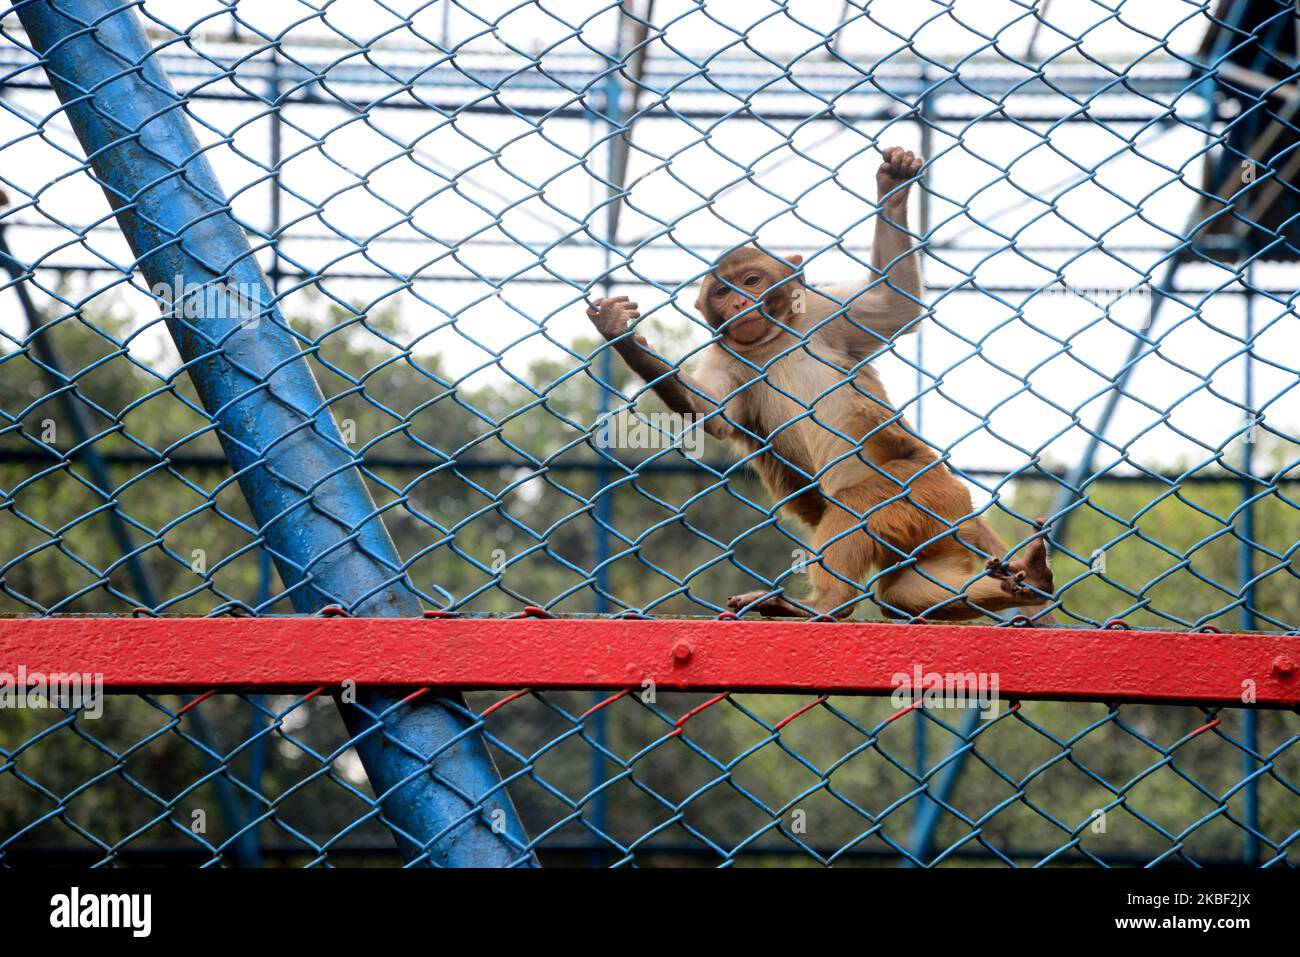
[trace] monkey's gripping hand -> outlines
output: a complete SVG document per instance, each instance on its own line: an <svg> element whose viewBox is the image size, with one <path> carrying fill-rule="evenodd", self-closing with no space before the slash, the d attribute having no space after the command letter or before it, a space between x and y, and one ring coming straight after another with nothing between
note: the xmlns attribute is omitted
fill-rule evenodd
<svg viewBox="0 0 1300 957"><path fill-rule="evenodd" d="M888 147L883 152L883 161L876 174L879 197L884 201L886 206L895 208L905 205L908 191L912 180L918 175L924 162L922 157L901 147Z"/></svg>
<svg viewBox="0 0 1300 957"><path fill-rule="evenodd" d="M614 340L626 334L629 328L629 323L639 318L639 306L626 295L595 300L588 305L587 315L597 329L606 340Z"/></svg>
<svg viewBox="0 0 1300 957"><path fill-rule="evenodd" d="M704 424L705 431L716 438L725 439L731 437L732 427L722 416L714 414L721 409L714 390L693 380L678 364L670 364L650 348L645 337L627 335L631 323L640 318L639 306L625 295L589 301L587 315L595 327L635 374L641 377L669 409L680 414L707 418Z"/></svg>

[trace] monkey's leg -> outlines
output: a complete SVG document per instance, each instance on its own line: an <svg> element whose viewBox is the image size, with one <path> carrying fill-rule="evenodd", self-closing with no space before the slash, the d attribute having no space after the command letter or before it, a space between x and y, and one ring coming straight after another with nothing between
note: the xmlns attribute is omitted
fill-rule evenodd
<svg viewBox="0 0 1300 957"><path fill-rule="evenodd" d="M958 537L962 542L979 550L974 557L986 563L988 568L993 564L999 564L1008 551L1008 547L988 522L980 515L961 524L961 528Z"/></svg>
<svg viewBox="0 0 1300 957"><path fill-rule="evenodd" d="M1032 577L1023 573L1019 563L1028 562L1040 572L1046 569L1045 558L1026 548L1023 558L1007 564L1007 581L988 573L988 568L1001 568L1008 549L983 517L969 517L974 509L967 488L945 470L933 469L910 475L911 461L899 460L884 467L897 480L907 481L908 495L899 499L897 483L876 475L862 486L881 503L870 515L871 528L905 555L912 554L928 541L915 564L882 577L878 601L891 613L939 619L967 619L1010 608L1045 604L1052 589L1050 571ZM897 554L881 562L882 568L898 559Z"/></svg>
<svg viewBox="0 0 1300 957"><path fill-rule="evenodd" d="M868 520L864 517L872 504L866 495L855 489L842 492L828 506L822 520L816 527L814 541L821 562L810 566L809 575L812 591L802 602L818 614L843 618L850 615L855 605L868 597L861 585L876 558L879 546L865 529ZM838 505L841 500L847 509Z"/></svg>
<svg viewBox="0 0 1300 957"><path fill-rule="evenodd" d="M850 489L838 494L835 500L829 503L814 532L813 544L818 557L808 569L812 589L808 597L796 600L797 604L763 590L729 598L728 605L735 611L759 601L751 610L772 617L847 617L866 594L859 584L864 579L876 553L877 545L864 529L865 520L859 516L870 508L870 500L861 489ZM856 515L848 509L859 510Z"/></svg>
<svg viewBox="0 0 1300 957"><path fill-rule="evenodd" d="M1047 559L1046 548L1041 534L1029 543L1017 559L1005 560L1009 549L985 519L977 517L964 524L959 539L980 551L985 559L984 566L990 577L1000 580L1002 589L1028 607L1045 603L1034 599L1043 597L1035 593L1040 592L1050 595L1054 593L1054 580ZM1034 616L1035 623L1042 625L1057 624L1058 620L1053 612L1043 612ZM1044 523L1040 520L1036 524L1041 531Z"/></svg>
<svg viewBox="0 0 1300 957"><path fill-rule="evenodd" d="M913 568L903 569L887 577L882 583L879 600L888 612L939 620L964 620L1017 607L1036 607L1047 603L1049 598L1023 587L1009 590L1005 582L988 576L964 546L956 545L945 549L943 554L924 558Z"/></svg>
<svg viewBox="0 0 1300 957"><path fill-rule="evenodd" d="M911 496L944 514L964 515L972 511L968 491L945 472L932 471L913 477L917 465L907 459L889 462L881 471L862 482L826 494L826 510L814 533L814 542L820 561L809 568L812 593L797 603L818 616L847 617L857 603L868 597L860 585L873 565L885 568L909 555L919 544L953 527L915 505ZM809 616L809 612L795 607L781 597L764 601L763 614ZM947 546L956 550L971 569L960 581L974 577L978 556L967 547L949 541ZM953 595L959 588L925 604L927 608ZM1001 584L993 582L992 592L1005 597ZM905 481L909 490L907 497L898 497ZM760 593L741 597L757 601ZM974 528L971 535L983 539Z"/></svg>

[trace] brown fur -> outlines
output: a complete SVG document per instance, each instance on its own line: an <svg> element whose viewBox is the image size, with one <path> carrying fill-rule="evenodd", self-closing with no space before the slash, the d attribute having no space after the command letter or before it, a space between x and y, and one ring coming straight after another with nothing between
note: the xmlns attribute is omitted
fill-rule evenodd
<svg viewBox="0 0 1300 957"><path fill-rule="evenodd" d="M865 594L859 586L873 570L889 570L874 584L878 602L894 615L961 619L1018 606L1039 606L1047 600L1032 588L1051 593L1050 574L1039 542L1003 574L1000 567L1008 549L984 519L975 515L969 491L891 409L883 384L869 365L854 370L854 359L825 327L808 333L803 347L789 333L780 333L769 344L744 352L744 363L720 345L706 355L703 382L722 382L716 393L735 394L726 404L726 418L740 427L731 438L747 452L765 451L752 462L770 495L779 501L804 488L816 486L788 503L784 511L809 525L820 561L810 567L811 595L794 603L762 591L734 597L728 604L772 615L848 615ZM815 320L787 314L773 317L803 332ZM988 574L987 559L993 559L1001 580ZM762 443L745 433L767 438Z"/></svg>
<svg viewBox="0 0 1300 957"><path fill-rule="evenodd" d="M968 490L892 409L880 378L867 362L893 337L909 330L920 313L921 282L906 226L905 182L919 173L922 160L907 151L891 147L877 176L879 193L892 197L878 212L872 264L889 279L867 289L834 287L821 294L802 283L800 256L781 261L751 246L724 256L702 281L696 307L718 334L695 379L652 355L643 339L628 336L628 322L639 317L636 305L624 297L596 302L587 313L634 370L678 413L706 416L708 433L760 454L752 463L769 493L778 501L800 492L784 508L811 527L818 557L810 568L811 594L795 603L768 591L729 598L732 609L788 616L846 616L866 595L862 586L873 569L882 572L874 582L876 600L892 615L963 619L1014 607L1046 605L1054 587L1041 532L1033 537L1017 559L1007 561L1007 546L974 510Z"/></svg>

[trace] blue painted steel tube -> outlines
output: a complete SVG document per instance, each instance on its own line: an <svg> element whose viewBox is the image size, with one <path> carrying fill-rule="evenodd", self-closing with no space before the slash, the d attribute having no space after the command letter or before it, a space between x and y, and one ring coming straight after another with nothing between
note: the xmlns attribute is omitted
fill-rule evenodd
<svg viewBox="0 0 1300 957"><path fill-rule="evenodd" d="M971 708L964 717L960 731L961 740L955 742L946 764L927 790L927 800L918 803L913 826L911 855L924 865L933 853L934 835L941 820L943 809L950 799L970 750L968 746L978 727L981 716L979 709ZM918 866L906 857L903 862L904 866ZM919 767L917 772L924 773L924 768ZM961 753L953 754L965 748Z"/></svg>
<svg viewBox="0 0 1300 957"><path fill-rule="evenodd" d="M1255 294L1253 265L1249 263L1242 269L1246 294L1245 308L1243 404L1250 421L1249 433L1244 436L1241 472L1248 477L1241 482L1241 512L1239 517L1238 578L1241 595L1240 624L1243 631L1253 631L1257 628L1254 559L1255 528L1253 498L1258 493L1254 477L1254 445L1259 414L1255 406L1253 356L1255 333ZM1255 755L1259 753L1258 711L1249 708L1243 715L1243 734L1245 747L1242 753L1242 772L1248 779L1244 792L1243 864L1258 865L1260 852L1259 831L1259 790Z"/></svg>
<svg viewBox="0 0 1300 957"><path fill-rule="evenodd" d="M254 310L210 307L193 319L166 313L168 326L218 434L296 609L305 613L336 603L357 616L419 616L422 606L403 574L399 558L294 336L279 313L265 279L185 116L185 102L173 91L131 9L117 0L29 0L16 10L151 287L160 285L231 289L259 304ZM533 862L524 833L482 739L455 700L422 699L399 707L394 695L362 691L355 706L341 711L401 851L408 862L490 867ZM370 716L389 712L379 728ZM205 306L220 298L204 294Z"/></svg>
<svg viewBox="0 0 1300 957"><path fill-rule="evenodd" d="M610 201L606 208L606 234L600 295L607 297L612 294L613 251L616 247L618 212L624 199L617 194L626 187L622 180L626 170L619 172L616 157L619 145L613 132L623 126L621 89L617 72L611 70L603 86L605 122L611 135L606 176L611 184ZM610 587L609 572L606 564L610 555L610 530L613 520L613 500L617 492L610 489L612 474L606 458L612 452L607 448L602 451L594 476L593 494L596 498L594 564L594 614L607 614L610 610L608 596ZM597 834L604 836L608 821L608 792L601 789L606 780L605 751L608 740L608 711L599 709L588 722L593 745L590 749L588 819ZM613 349L606 347L601 349L597 374L597 421L604 426L611 410L611 393L614 387ZM589 865L594 868L602 865L602 848L596 848L588 856ZM622 59L622 28L620 24L614 55L615 62ZM598 705L607 695L599 691L592 694L592 707Z"/></svg>
<svg viewBox="0 0 1300 957"><path fill-rule="evenodd" d="M1094 478L1093 463L1117 410L1127 384L1155 325L1164 302L1175 295L1174 281L1179 267L1186 258L1192 245L1192 235L1205 216L1198 207L1193 212L1184 235L1164 264L1163 279L1153 289L1153 297L1144 323L1110 386L1104 406L1095 426L1089 430L1089 437L1079 461L1067 476L1052 508L1048 533L1053 547L1064 548L1067 530L1077 506L1088 499L1084 486ZM1220 30L1196 86L1205 98L1204 130L1209 138L1216 113L1214 98L1218 66L1234 37L1243 31L1236 30L1249 7L1249 0L1236 0L1225 23L1229 26ZM1229 154L1225 149L1223 159Z"/></svg>

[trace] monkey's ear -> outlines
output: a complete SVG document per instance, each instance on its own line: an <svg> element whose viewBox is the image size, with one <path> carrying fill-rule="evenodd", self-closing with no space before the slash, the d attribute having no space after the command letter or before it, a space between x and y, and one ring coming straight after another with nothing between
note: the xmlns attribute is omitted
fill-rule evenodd
<svg viewBox="0 0 1300 957"><path fill-rule="evenodd" d="M801 254L794 254L787 257L787 261L796 268L803 264L804 258Z"/></svg>
<svg viewBox="0 0 1300 957"><path fill-rule="evenodd" d="M709 318L706 307L707 301L707 294L712 284L712 275L707 275L700 281L698 294L694 306L697 311Z"/></svg>

